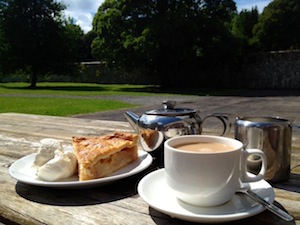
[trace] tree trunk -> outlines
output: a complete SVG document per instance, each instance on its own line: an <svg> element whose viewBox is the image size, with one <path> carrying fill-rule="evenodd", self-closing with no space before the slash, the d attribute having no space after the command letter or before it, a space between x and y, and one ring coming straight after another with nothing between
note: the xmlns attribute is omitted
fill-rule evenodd
<svg viewBox="0 0 300 225"><path fill-rule="evenodd" d="M36 86L38 73L36 68L34 66L32 69L31 82L30 88L31 86L31 88L35 88Z"/></svg>

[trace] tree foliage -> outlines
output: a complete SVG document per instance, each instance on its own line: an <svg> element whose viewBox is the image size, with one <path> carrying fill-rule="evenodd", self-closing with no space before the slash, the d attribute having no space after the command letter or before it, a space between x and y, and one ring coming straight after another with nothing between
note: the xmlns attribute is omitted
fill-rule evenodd
<svg viewBox="0 0 300 225"><path fill-rule="evenodd" d="M235 15L232 21L232 33L238 38L243 41L246 46L252 45L251 44L251 40L253 37L253 30L254 26L258 23L258 19L259 13L257 7L255 7L250 10L243 9L241 12Z"/></svg>
<svg viewBox="0 0 300 225"><path fill-rule="evenodd" d="M235 3L231 0L173 0L169 1L149 0L106 0L99 8L93 20L93 28L97 36L92 45L92 49L93 55L99 59L104 61L110 66L116 68L124 68L128 70L139 69L145 73L162 77L164 85L169 85L172 79L179 79L185 77L198 75L200 69L206 68L210 65L227 65L232 56L233 52L234 40L229 29L230 22L236 11Z"/></svg>
<svg viewBox="0 0 300 225"><path fill-rule="evenodd" d="M257 24L254 29L254 38L253 40L261 50L280 50L295 49L299 49L300 45L300 22L300 0L273 0L264 10L262 14L259 16L259 20Z"/></svg>
<svg viewBox="0 0 300 225"><path fill-rule="evenodd" d="M75 23L73 19L70 19L66 20L63 27L63 32L65 41L64 45L68 48L66 48L68 57L68 61L81 61L84 57L85 59L86 52L87 50L85 49L84 40L84 33L82 29L81 29L79 25L75 25Z"/></svg>
<svg viewBox="0 0 300 225"><path fill-rule="evenodd" d="M82 45L81 56L82 56L81 60L87 61L91 61L95 60L92 54L92 51L91 46L93 41L96 37L96 35L94 31L92 30L87 33L83 35L82 41Z"/></svg>
<svg viewBox="0 0 300 225"><path fill-rule="evenodd" d="M300 2L296 0L273 0L260 15L257 8L242 11L237 14L235 2L231 0L106 0L98 9L93 21L93 30L85 35L79 26L74 24L72 19L65 19L63 12L66 6L54 0L0 0L0 71L8 73L20 69L25 69L32 72L31 86L35 86L38 76L49 72L64 73L66 70L65 66L75 61L99 59L112 68L120 70L137 71L150 76L156 76L161 79L161 84L168 86L175 80L177 84L192 84L199 85L203 79L214 84L218 81L222 84L222 80L238 63L242 52L278 50L285 49L300 49Z"/></svg>
<svg viewBox="0 0 300 225"><path fill-rule="evenodd" d="M70 20L65 20L63 15L64 5L53 0L2 0L1 5L0 14L1 38L6 39L1 45L0 51L6 55L6 62L2 62L5 66L6 72L12 72L17 69L24 68L31 71L32 75L31 82L31 86L35 87L39 75L53 71L60 72L66 64L72 60L78 51L79 42L78 38L84 35L79 26L72 24Z"/></svg>

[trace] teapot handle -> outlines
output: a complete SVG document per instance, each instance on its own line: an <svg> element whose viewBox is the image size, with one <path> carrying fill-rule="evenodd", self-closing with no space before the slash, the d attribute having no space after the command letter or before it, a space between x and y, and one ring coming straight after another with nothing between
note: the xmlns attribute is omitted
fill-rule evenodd
<svg viewBox="0 0 300 225"><path fill-rule="evenodd" d="M223 130L221 134L219 135L223 136L228 134L231 128L231 124L232 125L230 121L230 114L226 113L213 113L208 115L203 119L202 123L203 122L208 118L212 118L213 117L218 119L222 122L223 126Z"/></svg>

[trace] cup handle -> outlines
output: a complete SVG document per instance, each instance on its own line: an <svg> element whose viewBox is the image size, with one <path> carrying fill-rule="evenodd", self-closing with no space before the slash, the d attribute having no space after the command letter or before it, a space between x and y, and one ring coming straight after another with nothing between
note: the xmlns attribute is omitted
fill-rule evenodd
<svg viewBox="0 0 300 225"><path fill-rule="evenodd" d="M256 149L244 149L242 152L241 168L242 178L242 182L253 182L257 181L262 180L266 172L267 164L267 160L265 155L262 150ZM261 168L258 174L256 175L248 172L247 169L247 158L253 154L257 155L261 158L262 164Z"/></svg>

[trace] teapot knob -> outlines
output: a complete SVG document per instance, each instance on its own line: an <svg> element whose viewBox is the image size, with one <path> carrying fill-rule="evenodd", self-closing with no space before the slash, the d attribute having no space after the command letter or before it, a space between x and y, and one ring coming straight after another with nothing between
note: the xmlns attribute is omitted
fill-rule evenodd
<svg viewBox="0 0 300 225"><path fill-rule="evenodd" d="M166 109L174 109L176 104L176 101L166 100L164 101L163 101L162 105L163 103L163 108Z"/></svg>

